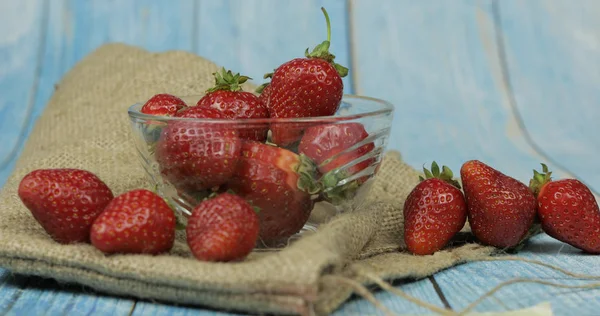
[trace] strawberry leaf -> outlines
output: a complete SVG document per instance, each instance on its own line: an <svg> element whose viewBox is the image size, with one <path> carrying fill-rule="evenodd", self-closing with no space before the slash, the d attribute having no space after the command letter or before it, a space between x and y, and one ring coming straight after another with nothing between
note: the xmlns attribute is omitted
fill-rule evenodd
<svg viewBox="0 0 600 316"><path fill-rule="evenodd" d="M442 175L443 175L449 179L452 179L454 176L452 171L447 166L443 166L442 169Z"/></svg>
<svg viewBox="0 0 600 316"><path fill-rule="evenodd" d="M261 85L254 91L257 93L261 94L265 88L269 85L269 83L265 83Z"/></svg>
<svg viewBox="0 0 600 316"><path fill-rule="evenodd" d="M348 68L345 67L339 64L335 63L334 62L334 66L336 70L340 76L342 78L347 76L349 71Z"/></svg>
<svg viewBox="0 0 600 316"><path fill-rule="evenodd" d="M223 67L220 72L213 73L215 80L215 85L211 88L206 91L207 93L214 92L219 90L234 91L242 91L241 85L251 79L251 78L247 76L243 76L238 73L234 74L229 70L226 71Z"/></svg>
<svg viewBox="0 0 600 316"><path fill-rule="evenodd" d="M434 178L434 177L431 171L430 172L427 168L423 167L423 171L426 177L426 179L429 179Z"/></svg>
<svg viewBox="0 0 600 316"><path fill-rule="evenodd" d="M432 163L431 170L432 173L434 178L435 177L438 178L440 174L440 170L439 167L435 161L433 161Z"/></svg>
<svg viewBox="0 0 600 316"><path fill-rule="evenodd" d="M449 167L443 165L441 173L440 174L440 169L438 164L433 160L431 167L431 172L423 166L423 172L425 175L425 179L421 176L419 177L420 181L425 181L423 180L428 179L435 178L440 179L454 186L459 189L461 189L461 185L454 177L453 173Z"/></svg>
<svg viewBox="0 0 600 316"><path fill-rule="evenodd" d="M547 166L543 163L541 163L542 167L542 173L541 173L534 169L533 172L533 177L530 181L529 183L529 187L536 197L539 193L542 187L547 183L552 181L552 172L550 172Z"/></svg>
<svg viewBox="0 0 600 316"><path fill-rule="evenodd" d="M321 184L317 181L316 166L314 162L304 154L299 155L299 161L298 165L295 170L299 176L297 184L298 188L303 191L309 194L318 194L322 189Z"/></svg>

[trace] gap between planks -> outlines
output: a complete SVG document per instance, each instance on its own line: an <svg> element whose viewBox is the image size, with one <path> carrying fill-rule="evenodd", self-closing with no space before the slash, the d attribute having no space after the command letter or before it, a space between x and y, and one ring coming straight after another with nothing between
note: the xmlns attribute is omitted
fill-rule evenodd
<svg viewBox="0 0 600 316"><path fill-rule="evenodd" d="M43 0L42 7L42 20L40 24L39 35L39 44L36 57L36 66L34 72L34 76L32 85L30 89L27 105L25 117L23 121L23 125L20 130L16 141L13 148L8 153L0 163L0 170L2 170L9 167L10 163L14 160L22 148L22 144L25 140L25 137L30 125L34 122L31 122L34 105L36 100L39 88L39 83L42 69L43 59L45 51L46 37L47 39L46 30L48 28L49 12L49 5L48 0Z"/></svg>
<svg viewBox="0 0 600 316"><path fill-rule="evenodd" d="M505 45L504 33L499 0L493 0L491 7L497 53L497 59L501 70L502 88L502 92L506 95L511 112L511 114L514 118L520 132L523 136L525 141L532 149L536 153L542 158L551 163L570 177L579 179L571 170L558 161L553 158L536 143L529 132L525 124L522 116L518 108L515 96L510 73L508 67ZM590 186L588 186L597 199L600 195L595 189Z"/></svg>

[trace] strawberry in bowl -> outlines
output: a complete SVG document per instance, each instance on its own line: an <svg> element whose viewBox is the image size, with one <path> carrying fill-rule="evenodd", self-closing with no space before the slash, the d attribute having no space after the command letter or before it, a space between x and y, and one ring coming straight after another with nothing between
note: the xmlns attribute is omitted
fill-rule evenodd
<svg viewBox="0 0 600 316"><path fill-rule="evenodd" d="M143 167L156 191L178 211L190 217L198 206L218 194L229 194L237 196L256 208L259 225L258 242L266 245L281 244L309 229L313 229L336 214L356 208L362 200L362 193L367 193L377 171L389 137L393 115L393 106L385 101L373 98L343 94L342 78L349 70L335 62L335 57L330 51L331 26L327 12L323 10L327 24L327 39L302 57L294 58L276 68L272 74L264 75L271 80L254 92L247 87L250 78L230 70L222 69L214 73L214 84L200 95L182 96L170 96L166 107L152 100L162 100L165 96L157 96L130 106L128 113L132 128L133 141ZM158 137L148 137L149 126L161 126ZM154 113L149 112L149 108L161 110ZM218 260L232 259L226 256Z"/></svg>
<svg viewBox="0 0 600 316"><path fill-rule="evenodd" d="M180 97L188 104L200 104L185 108L173 116L150 116L140 111L143 101L129 108L133 139L143 167L157 192L170 202L177 210L189 216L194 208L212 194L225 192L238 195L260 210L257 214L261 224L259 240L266 243L277 242L293 237L311 227L315 227L325 220L313 220L322 209L336 209L333 215L356 207L361 201L357 192L366 192L379 166L389 136L394 108L386 101L358 96L344 95L340 111L328 116L293 118L231 117L214 104L207 106L200 102L205 95ZM262 138L244 137L242 132L266 123L271 126L275 122L281 127L308 126L295 147L283 147ZM149 122L165 125L157 142L147 142L144 133Z"/></svg>

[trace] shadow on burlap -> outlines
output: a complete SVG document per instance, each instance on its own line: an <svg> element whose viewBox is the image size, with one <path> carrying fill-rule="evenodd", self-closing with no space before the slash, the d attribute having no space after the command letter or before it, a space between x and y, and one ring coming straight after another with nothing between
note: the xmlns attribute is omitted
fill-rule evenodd
<svg viewBox="0 0 600 316"><path fill-rule="evenodd" d="M64 77L35 127L13 174L0 194L0 265L14 272L53 278L66 282L74 282L113 294L258 313L262 312L307 314L313 311L323 315L332 312L351 296L353 288L324 276L333 275L365 283L361 271L387 279L398 278L422 278L459 263L489 256L494 249L473 244L464 245L429 256L417 257L402 251L402 201L417 181L417 172L401 162L398 153L387 154L364 208L338 217L313 234L303 238L281 252L254 253L246 261L237 263L215 263L199 262L191 257L184 239L179 237L171 253L158 256L134 255L104 255L89 245L59 245L48 237L21 203L16 194L19 180L32 169L68 167L85 169L95 173L118 194L134 188L150 188L129 138L129 122L125 110L130 105L162 91L182 95L201 94L214 83L211 74L219 68L209 61L189 53L175 51L156 54L121 44L104 45L80 62Z"/></svg>

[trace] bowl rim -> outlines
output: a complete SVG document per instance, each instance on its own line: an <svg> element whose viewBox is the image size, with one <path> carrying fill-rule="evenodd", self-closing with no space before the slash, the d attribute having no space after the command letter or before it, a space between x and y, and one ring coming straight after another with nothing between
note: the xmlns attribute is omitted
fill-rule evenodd
<svg viewBox="0 0 600 316"><path fill-rule="evenodd" d="M225 124L240 123L291 123L308 123L312 122L323 123L323 121L330 121L334 122L354 120L357 119L376 116L393 113L395 109L393 105L389 102L384 100L372 97L350 94L344 94L342 98L342 102L352 100L368 101L378 105L378 109L371 111L356 114L346 115L339 115L295 118L258 118L228 119L191 118L165 116L158 116L139 112L137 108L143 106L144 103L136 103L128 107L128 114L131 119L137 119L153 121L188 121ZM183 98L202 97L202 94L195 95L177 96Z"/></svg>

